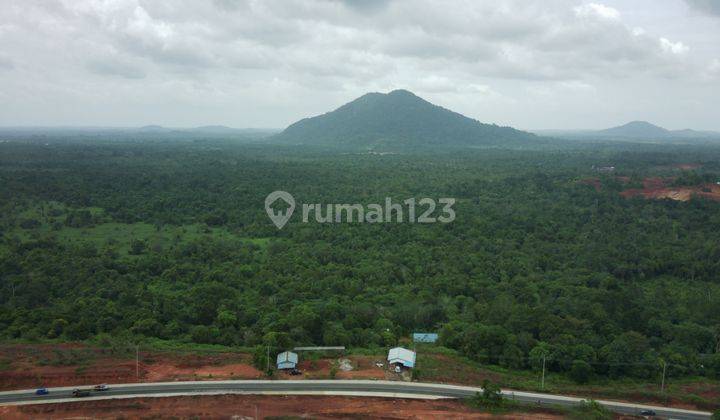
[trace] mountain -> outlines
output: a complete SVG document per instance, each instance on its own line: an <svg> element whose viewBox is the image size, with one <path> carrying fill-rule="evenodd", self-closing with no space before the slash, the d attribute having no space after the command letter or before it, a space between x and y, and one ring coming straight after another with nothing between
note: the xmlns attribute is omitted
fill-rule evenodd
<svg viewBox="0 0 720 420"><path fill-rule="evenodd" d="M188 129L188 131L200 132L209 133L216 133L220 134L227 133L234 133L240 130L222 125L207 125L205 126L196 127Z"/></svg>
<svg viewBox="0 0 720 420"><path fill-rule="evenodd" d="M598 131L598 135L616 137L639 138L666 137L670 134L670 131L666 129L644 121L633 121L623 125L603 130Z"/></svg>
<svg viewBox="0 0 720 420"><path fill-rule="evenodd" d="M535 135L508 127L502 127L492 124L485 124L426 101L406 90L396 90L389 93L368 93L333 111L319 116L303 119L289 126L282 132L270 139L278 142L302 144L348 146L369 149L378 148L392 148L452 146L479 146L522 145L537 139Z"/></svg>
<svg viewBox="0 0 720 420"><path fill-rule="evenodd" d="M669 130L645 121L633 121L621 126L600 130L540 130L534 131L538 134L563 138L588 139L627 140L638 141L654 141L660 139L671 141L678 141L685 142L699 140L716 140L720 139L720 133L711 131L701 131L689 129L675 130Z"/></svg>
<svg viewBox="0 0 720 420"><path fill-rule="evenodd" d="M139 131L148 132L160 133L161 132L170 132L174 130L167 128L166 128L159 125L148 125L137 128Z"/></svg>

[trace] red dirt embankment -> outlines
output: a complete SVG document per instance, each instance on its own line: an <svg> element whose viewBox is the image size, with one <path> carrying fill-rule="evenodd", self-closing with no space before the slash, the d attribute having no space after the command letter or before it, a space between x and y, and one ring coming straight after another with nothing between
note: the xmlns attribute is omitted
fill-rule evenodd
<svg viewBox="0 0 720 420"><path fill-rule="evenodd" d="M677 201L687 201L694 197L702 197L720 201L720 185L714 184L707 184L699 186L666 186L674 178L664 178L654 177L643 180L643 189L629 189L621 192L620 195L626 198L639 196L648 199L669 199Z"/></svg>
<svg viewBox="0 0 720 420"><path fill-rule="evenodd" d="M0 374L0 390L77 385L84 384L145 382L217 379L252 379L264 377L262 373L251 365L251 356L246 354L220 353L205 355L150 352L140 352L140 362L136 371L135 357L113 355L110 351L77 344L35 344L31 345L0 345L0 361L5 361L8 365Z"/></svg>
<svg viewBox="0 0 720 420"><path fill-rule="evenodd" d="M720 201L720 185L714 184L706 184L698 186L669 186L677 177L671 177L663 178L659 177L650 177L643 180L643 188L627 189L619 193L624 198L641 197L648 199L669 199L677 201L688 201L694 197L703 197L708 199ZM587 178L577 181L581 184L590 185L597 191L602 190L602 181L598 178ZM628 177L616 177L615 179L625 185L631 181ZM689 167L693 165L685 165Z"/></svg>
<svg viewBox="0 0 720 420"><path fill-rule="evenodd" d="M381 398L321 396L282 396L223 395L219 396L203 396L129 399L79 402L41 405L0 407L0 418L7 419L45 418L81 418L101 414L101 418L124 418L128 419L143 418L238 418L249 419L288 416L307 417L315 419L363 418L400 419L485 419L489 418L510 419L524 418L531 419L561 419L561 416L546 412L529 413L525 412L494 415L476 412L459 401L441 400L416 400Z"/></svg>

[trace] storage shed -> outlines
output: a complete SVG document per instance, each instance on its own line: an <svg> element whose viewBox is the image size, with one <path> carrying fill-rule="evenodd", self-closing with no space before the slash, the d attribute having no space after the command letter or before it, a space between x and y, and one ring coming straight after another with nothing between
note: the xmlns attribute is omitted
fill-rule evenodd
<svg viewBox="0 0 720 420"><path fill-rule="evenodd" d="M277 355L277 369L294 369L298 362L298 354L288 351L283 352Z"/></svg>
<svg viewBox="0 0 720 420"><path fill-rule="evenodd" d="M416 354L412 351L401 347L397 347L389 350L387 359L389 364L398 364L403 366L407 368L413 368L415 364Z"/></svg>

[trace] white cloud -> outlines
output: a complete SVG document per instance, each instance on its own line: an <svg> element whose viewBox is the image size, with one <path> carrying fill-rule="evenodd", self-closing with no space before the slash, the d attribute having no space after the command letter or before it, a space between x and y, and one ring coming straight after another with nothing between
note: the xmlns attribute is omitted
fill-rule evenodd
<svg viewBox="0 0 720 420"><path fill-rule="evenodd" d="M612 20L620 20L620 13L617 9L610 7L597 3L589 3L574 8L575 12L579 17L588 18L598 18Z"/></svg>
<svg viewBox="0 0 720 420"><path fill-rule="evenodd" d="M689 47L685 46L682 42L672 42L665 38L660 38L660 45L663 51L668 52L674 54L683 54L689 51Z"/></svg>

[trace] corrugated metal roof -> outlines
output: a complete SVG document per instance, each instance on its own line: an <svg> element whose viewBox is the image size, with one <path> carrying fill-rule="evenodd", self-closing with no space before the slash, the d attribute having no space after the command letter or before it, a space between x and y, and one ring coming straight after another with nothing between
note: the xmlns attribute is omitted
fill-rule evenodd
<svg viewBox="0 0 720 420"><path fill-rule="evenodd" d="M297 364L298 360L298 356L297 354L292 352L287 351L277 355L277 364L280 364L285 362L289 362Z"/></svg>
<svg viewBox="0 0 720 420"><path fill-rule="evenodd" d="M416 354L412 351L401 347L397 347L389 350L388 356L387 360L392 363L398 362L410 367L414 366Z"/></svg>

